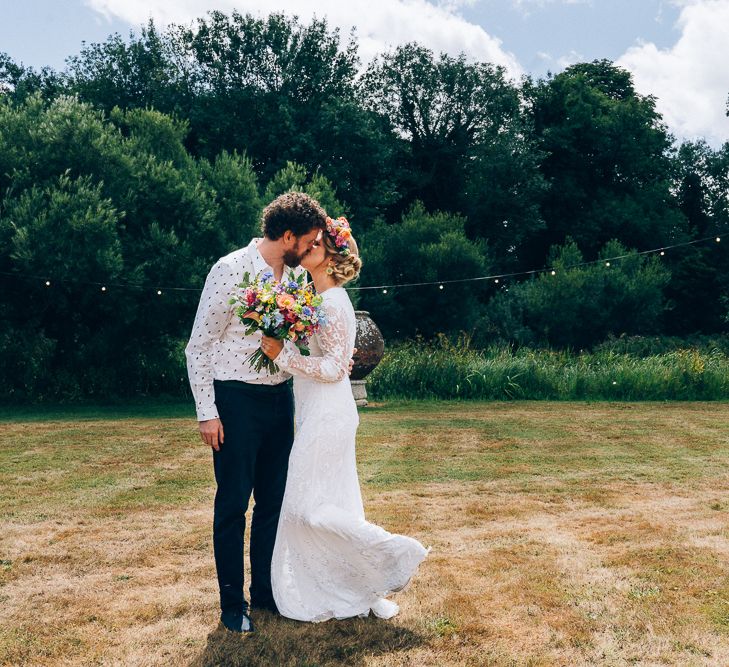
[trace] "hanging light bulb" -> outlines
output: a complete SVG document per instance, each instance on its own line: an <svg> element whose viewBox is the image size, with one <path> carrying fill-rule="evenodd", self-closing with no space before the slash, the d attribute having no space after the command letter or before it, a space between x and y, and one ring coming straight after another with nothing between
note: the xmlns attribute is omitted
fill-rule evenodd
<svg viewBox="0 0 729 667"><path fill-rule="evenodd" d="M610 265L611 265L609 261L607 262L606 263L606 267L610 267Z"/></svg>
<svg viewBox="0 0 729 667"><path fill-rule="evenodd" d="M556 275L556 271L554 270L552 270L551 273L551 275L554 275L552 276Z"/></svg>
<svg viewBox="0 0 729 667"><path fill-rule="evenodd" d="M665 255L665 251L661 250L660 255L663 256Z"/></svg>
<svg viewBox="0 0 729 667"><path fill-rule="evenodd" d="M720 237L716 237L716 242L720 242L721 240L721 238Z"/></svg>
<svg viewBox="0 0 729 667"><path fill-rule="evenodd" d="M162 295L162 291L158 289L157 292L158 295Z"/></svg>
<svg viewBox="0 0 729 667"><path fill-rule="evenodd" d="M387 294L388 290L386 289L384 289L382 290L383 294Z"/></svg>
<svg viewBox="0 0 729 667"><path fill-rule="evenodd" d="M440 290L443 290L444 289L444 285L441 284L439 287Z"/></svg>
<svg viewBox="0 0 729 667"><path fill-rule="evenodd" d="M101 289L102 292L105 292L107 288L105 287L107 286L102 286Z"/></svg>
<svg viewBox="0 0 729 667"><path fill-rule="evenodd" d="M45 284L48 288L51 284L52 283L48 280L47 281L46 279Z"/></svg>
<svg viewBox="0 0 729 667"><path fill-rule="evenodd" d="M493 281L497 284L499 283L499 279L498 278Z"/></svg>

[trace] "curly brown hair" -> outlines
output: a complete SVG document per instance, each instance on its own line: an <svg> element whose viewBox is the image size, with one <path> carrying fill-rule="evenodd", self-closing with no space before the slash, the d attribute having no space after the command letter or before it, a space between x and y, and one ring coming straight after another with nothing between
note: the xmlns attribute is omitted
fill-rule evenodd
<svg viewBox="0 0 729 667"><path fill-rule="evenodd" d="M297 238L316 228L325 229L327 215L321 205L313 198L305 193L293 191L282 194L277 197L263 209L261 227L264 236L272 240L277 240L289 229Z"/></svg>
<svg viewBox="0 0 729 667"><path fill-rule="evenodd" d="M351 281L356 279L359 275L362 265L362 261L359 255L358 246L353 236L348 239L348 245L350 252L347 256L340 253L331 235L325 231L322 235L322 239L330 262L333 270L332 276L338 285L343 285Z"/></svg>

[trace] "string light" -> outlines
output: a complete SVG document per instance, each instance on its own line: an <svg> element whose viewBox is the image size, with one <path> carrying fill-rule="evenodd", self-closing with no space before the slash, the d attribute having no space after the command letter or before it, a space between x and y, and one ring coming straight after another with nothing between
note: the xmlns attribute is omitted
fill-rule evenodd
<svg viewBox="0 0 729 667"><path fill-rule="evenodd" d="M557 271L552 268L546 268L502 274L440 281L407 283L383 285L347 287L347 291L358 291L378 289L384 294L388 294L388 289L398 287L410 287L436 285L442 290L446 284L477 282L487 280L493 280L496 285L503 279L520 276L538 275L544 273L548 273L555 277ZM660 256L665 256L666 250L675 248L684 247L711 240L718 243L722 240L720 236L708 237L664 247L630 253L606 259L587 261L563 267L569 269L592 265L598 262L605 262L605 266L610 267L612 261L618 260L634 255L645 255L659 252ZM121 288L147 290L153 287L131 283L104 283L88 281L80 281L72 279L57 279L56 282L99 286L102 292L107 292L107 286ZM51 287L51 281L43 276L24 274L19 274L14 272L0 271L0 275L29 280L42 280L46 287ZM192 292L199 294L202 288L167 286L162 288L154 288L158 296L162 296L163 291Z"/></svg>

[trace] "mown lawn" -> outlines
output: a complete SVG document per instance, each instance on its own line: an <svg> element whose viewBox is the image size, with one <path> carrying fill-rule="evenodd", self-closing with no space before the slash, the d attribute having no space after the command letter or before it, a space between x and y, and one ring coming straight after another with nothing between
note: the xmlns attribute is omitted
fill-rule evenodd
<svg viewBox="0 0 729 667"><path fill-rule="evenodd" d="M258 634L241 638L217 629L217 591L211 541L213 482L210 451L199 441L190 406L158 405L0 412L0 665L233 665L317 667L340 665L394 666L543 665L729 665L729 403L593 403L541 402L391 402L362 410L359 444L360 475L369 519L393 531L413 535L433 549L410 588L395 597L403 611L392 622L370 619L309 625L257 614Z"/></svg>

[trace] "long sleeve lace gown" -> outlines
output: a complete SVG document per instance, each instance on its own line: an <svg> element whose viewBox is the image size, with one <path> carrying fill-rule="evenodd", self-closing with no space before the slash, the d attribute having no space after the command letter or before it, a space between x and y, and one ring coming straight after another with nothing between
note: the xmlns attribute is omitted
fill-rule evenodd
<svg viewBox="0 0 729 667"><path fill-rule="evenodd" d="M393 617L399 610L398 604L384 598L406 586L429 550L411 537L393 534L365 520L355 458L355 439L359 418L348 379L348 366L354 347L356 323L353 307L344 288L334 287L321 292L327 323L310 342L311 357L302 356L292 343L286 342L275 363L294 376L296 434L289 462L288 475L272 560L272 586L275 602L281 614L292 619L317 622L329 619L368 615L370 611L382 618Z"/></svg>

